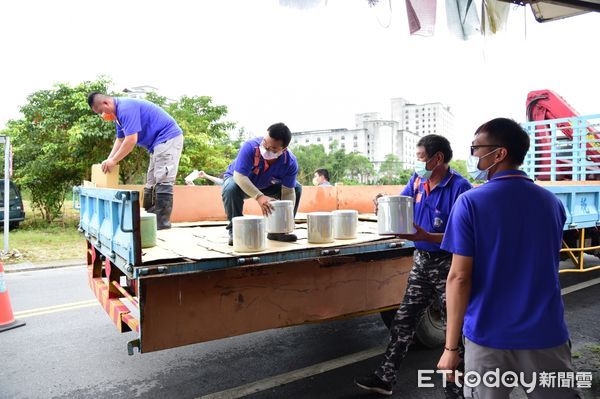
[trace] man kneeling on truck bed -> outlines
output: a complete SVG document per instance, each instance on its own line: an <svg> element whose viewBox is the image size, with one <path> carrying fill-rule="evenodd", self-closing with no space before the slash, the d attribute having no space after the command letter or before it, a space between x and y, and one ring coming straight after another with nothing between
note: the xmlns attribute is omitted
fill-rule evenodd
<svg viewBox="0 0 600 399"><path fill-rule="evenodd" d="M150 155L150 159L144 191L143 207L149 212L157 214L157 229L167 229L171 227L170 220L173 204L173 188L176 178L184 141L182 130L171 116L159 106L145 100L107 96L97 92L93 92L88 95L88 104L93 111L107 121L114 121L116 129L116 139L111 152L106 160L102 162L102 169L104 173L108 172L131 152L136 144L147 149Z"/></svg>
<svg viewBox="0 0 600 399"><path fill-rule="evenodd" d="M273 209L270 203L273 199L290 200L294 202L294 215L296 214L301 195L302 187L297 181L298 165L296 158L291 151L287 148L291 140L291 131L284 123L276 123L269 127L264 137L257 137L244 142L236 158L228 167L225 173L222 191L222 199L229 223L229 245L233 245L232 224L232 218L243 215L243 203L245 198L252 198L256 200L261 208L263 215L269 215ZM297 237L292 234L282 234L268 233L268 239L287 242L296 241Z"/></svg>

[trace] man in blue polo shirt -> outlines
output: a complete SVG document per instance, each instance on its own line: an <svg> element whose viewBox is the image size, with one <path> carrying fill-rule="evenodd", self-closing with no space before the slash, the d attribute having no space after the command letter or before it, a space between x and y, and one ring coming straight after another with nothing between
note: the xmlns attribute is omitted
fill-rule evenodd
<svg viewBox="0 0 600 399"><path fill-rule="evenodd" d="M228 167L224 175L222 194L223 203L229 222L229 245L233 245L231 220L235 217L243 215L243 203L245 198L252 198L256 200L265 216L271 213L272 209L270 202L275 199L290 200L294 202L294 216L297 211L301 195L302 187L296 180L298 172L298 165L295 155L287 148L291 140L291 131L284 123L277 123L270 126L264 136L251 139L243 144L236 158ZM282 234L268 233L268 239L280 241L294 241L298 238L292 234Z"/></svg>
<svg viewBox="0 0 600 399"><path fill-rule="evenodd" d="M87 101L91 109L105 120L114 122L116 129L116 138L112 149L107 159L102 162L102 170L106 174L133 150L136 144L146 149L150 155L150 160L145 184L143 206L147 211L157 214L157 229L166 229L171 227L170 220L173 204L173 186L175 182L183 146L183 132L172 117L165 112L162 108L146 100L108 96L97 92L93 92L88 95Z"/></svg>
<svg viewBox="0 0 600 399"><path fill-rule="evenodd" d="M493 381L473 387L468 383L490 371L523 373L526 382L538 381L539 372L573 372L568 331L564 319L564 310L558 277L559 259L563 229L566 218L563 205L551 192L537 185L519 169L529 148L529 136L515 121L499 117L482 125L476 131L468 164L469 172L474 179L490 181L462 195L454 205L441 248L454 254L447 284L447 302L448 318L445 350L438 365L441 370L455 370L458 358L454 348L458 347L462 327L465 340L465 396L485 399L508 398L513 387L494 386ZM559 388L557 383L553 388L538 387L528 394L528 398L575 398L579 396L573 388Z"/></svg>
<svg viewBox="0 0 600 399"><path fill-rule="evenodd" d="M417 324L429 305L438 300L443 314L445 309L445 287L451 261L451 254L440 249L450 212L457 198L472 187L469 182L448 166L453 154L448 140L440 135L428 135L421 138L417 145L415 173L401 194L414 198L414 217L416 233L399 237L413 241L416 249L414 255L414 264L409 276L404 297L390 328L391 338L383 361L379 368L372 374L355 379L355 384L361 388L385 395L391 395L393 386L396 382L396 374L406 354L415 334ZM447 398L462 398L462 391L453 383L444 390Z"/></svg>

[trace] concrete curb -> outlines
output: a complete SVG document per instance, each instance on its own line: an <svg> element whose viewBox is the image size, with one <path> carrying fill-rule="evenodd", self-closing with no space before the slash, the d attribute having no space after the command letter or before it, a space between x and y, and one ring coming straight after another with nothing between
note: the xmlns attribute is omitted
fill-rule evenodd
<svg viewBox="0 0 600 399"><path fill-rule="evenodd" d="M54 269L65 268L70 267L85 266L86 264L85 259L68 259L59 261L43 263L38 263L26 262L15 264L5 264L4 267L6 273L11 273L31 271Z"/></svg>

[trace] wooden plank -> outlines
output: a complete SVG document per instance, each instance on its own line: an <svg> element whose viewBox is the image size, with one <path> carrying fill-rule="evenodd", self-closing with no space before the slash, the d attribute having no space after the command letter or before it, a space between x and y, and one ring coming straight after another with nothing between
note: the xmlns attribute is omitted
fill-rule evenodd
<svg viewBox="0 0 600 399"><path fill-rule="evenodd" d="M404 293L407 277L412 265L412 250L396 250L393 258L368 259L363 255L305 261L274 265L251 266L183 275L172 275L140 278L141 322L141 352L148 352L275 328L327 320L385 308L399 303Z"/></svg>

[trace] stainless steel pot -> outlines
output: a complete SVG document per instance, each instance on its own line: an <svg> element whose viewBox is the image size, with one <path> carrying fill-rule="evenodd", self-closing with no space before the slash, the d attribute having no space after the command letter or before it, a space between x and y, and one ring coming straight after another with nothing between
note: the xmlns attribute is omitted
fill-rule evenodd
<svg viewBox="0 0 600 399"><path fill-rule="evenodd" d="M330 212L313 212L307 214L308 242L311 243L330 243L334 241L333 228L333 214Z"/></svg>
<svg viewBox="0 0 600 399"><path fill-rule="evenodd" d="M266 236L266 219L262 216L241 216L232 218L233 238L233 249L237 252L255 252L265 250L267 241Z"/></svg>
<svg viewBox="0 0 600 399"><path fill-rule="evenodd" d="M354 210L337 210L333 212L333 223L334 239L353 239L357 237L358 211Z"/></svg>
<svg viewBox="0 0 600 399"><path fill-rule="evenodd" d="M396 196L386 196L378 198L378 212L377 216L378 222L378 232L380 235L403 234L410 234L414 232L413 219L413 198L409 196L404 196L398 195Z"/></svg>
<svg viewBox="0 0 600 399"><path fill-rule="evenodd" d="M267 233L281 233L288 234L294 232L294 218L293 211L294 203L289 200L280 200L276 201L271 201L270 203L273 208L272 214L267 217Z"/></svg>

